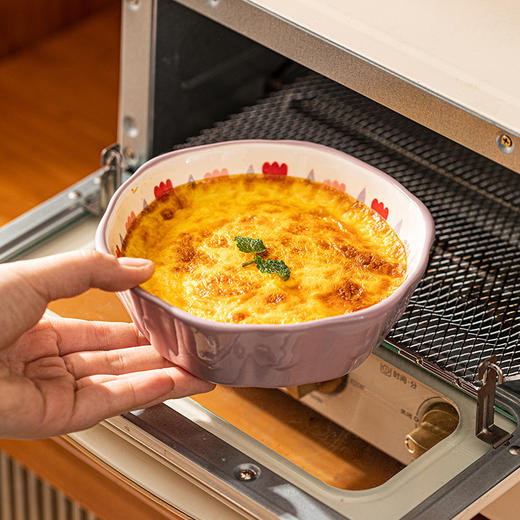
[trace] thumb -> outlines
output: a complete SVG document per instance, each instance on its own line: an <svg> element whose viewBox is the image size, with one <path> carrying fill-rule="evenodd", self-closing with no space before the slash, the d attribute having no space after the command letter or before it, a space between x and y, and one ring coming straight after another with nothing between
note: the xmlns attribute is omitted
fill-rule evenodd
<svg viewBox="0 0 520 520"><path fill-rule="evenodd" d="M92 250L86 250L0 265L0 328L3 332L3 345L10 344L24 332L37 323L43 314L48 303L54 299L70 297L80 294L91 288L97 288L109 291L119 291L131 288L147 280L153 273L153 263L149 260L124 257L118 258Z"/></svg>

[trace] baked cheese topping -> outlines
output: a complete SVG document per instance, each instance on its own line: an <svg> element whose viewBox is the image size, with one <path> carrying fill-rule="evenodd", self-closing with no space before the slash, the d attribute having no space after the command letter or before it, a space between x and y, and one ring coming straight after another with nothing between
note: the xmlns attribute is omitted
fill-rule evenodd
<svg viewBox="0 0 520 520"><path fill-rule="evenodd" d="M128 230L123 246L123 255L151 259L155 264L155 272L151 279L142 285L146 290L173 305L197 316L220 322L237 323L284 324L301 322L348 313L371 306L389 296L404 280L406 272L406 252L397 235L380 215L351 196L324 184L294 177L271 175L244 174L210 178L178 186L157 199L138 215ZM260 272L254 263L244 267L244 263L253 260L254 254L240 251L234 239L238 236L261 239L267 250L261 257L284 261L290 270L290 276L285 282L281 276Z"/></svg>

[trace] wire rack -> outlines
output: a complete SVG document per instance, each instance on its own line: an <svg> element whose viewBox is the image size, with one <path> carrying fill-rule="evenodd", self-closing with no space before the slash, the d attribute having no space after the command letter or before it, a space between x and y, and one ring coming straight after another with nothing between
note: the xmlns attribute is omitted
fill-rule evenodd
<svg viewBox="0 0 520 520"><path fill-rule="evenodd" d="M520 330L520 243L520 176L360 95L321 76L309 74L187 141L182 147L236 139L299 139L324 144L346 152L386 172L422 200L432 213L436 227L436 236L427 271L404 314L387 337L391 342L436 366L473 388L477 388L477 373L480 362L494 353L506 379L520 373L520 358L517 353Z"/></svg>

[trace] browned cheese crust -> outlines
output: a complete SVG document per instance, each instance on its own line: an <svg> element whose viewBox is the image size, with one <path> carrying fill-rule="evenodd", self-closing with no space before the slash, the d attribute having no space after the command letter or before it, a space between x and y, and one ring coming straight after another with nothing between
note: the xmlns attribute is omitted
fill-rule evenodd
<svg viewBox="0 0 520 520"><path fill-rule="evenodd" d="M155 262L156 269L152 278L143 285L145 289L171 304L195 315L220 322L241 323L295 323L348 313L370 306L389 296L404 280L406 272L406 255L403 245L394 231L380 215L352 197L324 184L294 177L246 174L211 178L181 185L153 202L139 214L129 229L123 245L123 255L148 258ZM284 261L291 270L290 278L286 281L276 274L261 273L254 264L242 268L243 263L253 259L254 255L241 252L234 241L235 236L260 238L268 250L261 256Z"/></svg>

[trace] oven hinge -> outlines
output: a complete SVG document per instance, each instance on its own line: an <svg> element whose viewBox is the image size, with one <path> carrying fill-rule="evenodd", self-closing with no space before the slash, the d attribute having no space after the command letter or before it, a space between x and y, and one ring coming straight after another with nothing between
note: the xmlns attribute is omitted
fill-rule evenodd
<svg viewBox="0 0 520 520"><path fill-rule="evenodd" d="M106 208L111 198L117 189L121 185L122 175L122 157L119 143L116 143L102 150L101 161L103 170L99 178L99 209L101 214Z"/></svg>
<svg viewBox="0 0 520 520"><path fill-rule="evenodd" d="M478 389L477 394L476 429L476 436L480 439L496 448L502 445L511 438L511 434L494 424L494 412L497 378L500 385L504 381L503 372L496 363L496 354L483 361L479 366L478 377L482 382L482 386Z"/></svg>
<svg viewBox="0 0 520 520"><path fill-rule="evenodd" d="M101 168L94 179L93 183L98 188L88 196L76 189L71 191L68 195L69 199L76 201L77 204L93 215L100 216L104 213L112 196L121 184L122 180L122 156L119 143L115 143L102 150L101 157Z"/></svg>

